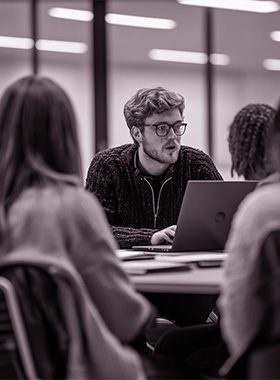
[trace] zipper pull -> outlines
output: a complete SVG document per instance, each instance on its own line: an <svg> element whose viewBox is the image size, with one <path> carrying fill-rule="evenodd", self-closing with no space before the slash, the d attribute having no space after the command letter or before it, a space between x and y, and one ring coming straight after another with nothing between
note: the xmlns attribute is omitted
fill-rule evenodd
<svg viewBox="0 0 280 380"><path fill-rule="evenodd" d="M156 223L157 225L157 214L154 214L154 228L156 229L157 228Z"/></svg>

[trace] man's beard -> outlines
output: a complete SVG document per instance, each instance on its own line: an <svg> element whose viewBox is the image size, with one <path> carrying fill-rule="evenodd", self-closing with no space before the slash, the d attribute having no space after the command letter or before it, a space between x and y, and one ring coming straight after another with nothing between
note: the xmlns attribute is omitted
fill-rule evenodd
<svg viewBox="0 0 280 380"><path fill-rule="evenodd" d="M151 159L158 162L158 163L165 164L171 164L177 161L178 157L178 153L177 152L176 156L171 156L169 157L173 159L170 159L162 157L160 157L158 152L157 151L153 152L152 150L148 150L144 143L143 146L143 151L146 155L147 156Z"/></svg>

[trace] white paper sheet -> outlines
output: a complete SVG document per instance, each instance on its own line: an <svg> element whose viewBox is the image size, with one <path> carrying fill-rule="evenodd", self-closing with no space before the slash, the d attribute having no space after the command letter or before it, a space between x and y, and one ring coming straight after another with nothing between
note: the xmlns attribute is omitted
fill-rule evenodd
<svg viewBox="0 0 280 380"><path fill-rule="evenodd" d="M198 253L186 254L175 256L165 255L163 254L155 256L155 260L158 261L172 262L181 263L188 263L204 261L225 261L228 255L227 253L214 253L210 252L210 253L205 252L205 253L200 252Z"/></svg>

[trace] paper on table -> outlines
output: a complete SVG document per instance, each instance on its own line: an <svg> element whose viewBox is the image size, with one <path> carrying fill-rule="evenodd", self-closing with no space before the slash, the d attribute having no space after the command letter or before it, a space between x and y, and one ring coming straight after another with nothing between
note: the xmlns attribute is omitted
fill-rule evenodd
<svg viewBox="0 0 280 380"><path fill-rule="evenodd" d="M186 254L178 256L173 256L165 255L155 256L155 260L158 261L172 262L181 263L188 263L204 261L225 261L228 255L227 253L196 253L198 254L192 253L194 254Z"/></svg>
<svg viewBox="0 0 280 380"><path fill-rule="evenodd" d="M165 271L181 269L190 269L188 266L183 263L175 263L161 262L154 260L152 260L148 259L150 260L130 261L126 261L122 263L122 267L127 273L132 274L144 274L149 272L152 271L152 272L157 271Z"/></svg>

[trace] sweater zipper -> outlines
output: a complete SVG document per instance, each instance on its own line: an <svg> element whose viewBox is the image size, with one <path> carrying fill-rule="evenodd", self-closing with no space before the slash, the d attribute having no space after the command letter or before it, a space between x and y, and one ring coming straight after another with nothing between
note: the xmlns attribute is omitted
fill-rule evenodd
<svg viewBox="0 0 280 380"><path fill-rule="evenodd" d="M161 193L163 188L168 181L171 180L172 177L170 177L163 182L160 188L158 196L157 205L156 207L155 204L155 200L154 191L152 186L148 180L144 177L143 177L144 179L148 184L152 192L153 209L154 219L154 229L156 229L157 219L158 214L159 210L159 206Z"/></svg>

